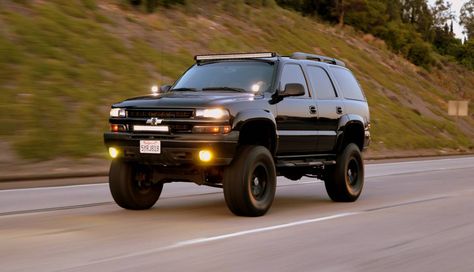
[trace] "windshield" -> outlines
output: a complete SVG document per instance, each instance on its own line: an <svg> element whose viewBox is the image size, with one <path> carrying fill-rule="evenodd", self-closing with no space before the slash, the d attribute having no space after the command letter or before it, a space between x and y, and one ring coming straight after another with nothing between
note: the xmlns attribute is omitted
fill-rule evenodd
<svg viewBox="0 0 474 272"><path fill-rule="evenodd" d="M224 62L205 63L200 65L195 65L188 70L178 81L175 85L172 90L181 91L230 91L255 93L268 91L271 86L275 64L261 61L228 61Z"/></svg>

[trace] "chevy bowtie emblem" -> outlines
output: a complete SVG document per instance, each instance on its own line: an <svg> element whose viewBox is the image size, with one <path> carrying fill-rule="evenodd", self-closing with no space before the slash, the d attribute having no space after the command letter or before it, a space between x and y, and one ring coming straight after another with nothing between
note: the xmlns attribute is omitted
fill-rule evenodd
<svg viewBox="0 0 474 272"><path fill-rule="evenodd" d="M146 124L154 126L161 124L163 120L161 119L159 119L154 117L149 119L146 122Z"/></svg>

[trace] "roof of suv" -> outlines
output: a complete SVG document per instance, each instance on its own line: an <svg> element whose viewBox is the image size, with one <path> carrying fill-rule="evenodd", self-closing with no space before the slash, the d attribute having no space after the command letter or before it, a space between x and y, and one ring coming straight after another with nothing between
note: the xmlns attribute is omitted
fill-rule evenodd
<svg viewBox="0 0 474 272"><path fill-rule="evenodd" d="M195 56L195 59L198 64L201 63L211 61L241 60L252 59L260 59L274 62L278 60L288 60L313 61L345 67L345 63L337 59L329 57L318 55L299 52L295 52L289 56L280 56L273 52L258 52L254 53L240 53L222 54L200 55Z"/></svg>

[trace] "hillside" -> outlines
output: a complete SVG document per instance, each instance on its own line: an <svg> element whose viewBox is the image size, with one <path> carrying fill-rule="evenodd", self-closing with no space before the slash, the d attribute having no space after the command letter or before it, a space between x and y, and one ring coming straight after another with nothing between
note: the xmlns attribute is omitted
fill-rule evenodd
<svg viewBox="0 0 474 272"><path fill-rule="evenodd" d="M474 74L447 60L430 71L414 66L404 59L390 52L382 41L347 28L339 29L275 6L255 8L236 1L188 1L194 3L169 9L160 9L153 14L145 14L130 7L122 1L63 0L36 1L0 1L0 144L9 146L23 158L43 159L64 156L80 157L104 152L101 133L106 130L109 106L114 102L132 96L147 93L152 84L172 83L193 61L193 55L212 52L275 51L285 55L297 51L313 52L341 58L354 72L365 90L371 108L373 139L372 152L381 153L403 150L474 151L474 104L470 103L470 116L465 118L447 117L447 101L474 98Z"/></svg>

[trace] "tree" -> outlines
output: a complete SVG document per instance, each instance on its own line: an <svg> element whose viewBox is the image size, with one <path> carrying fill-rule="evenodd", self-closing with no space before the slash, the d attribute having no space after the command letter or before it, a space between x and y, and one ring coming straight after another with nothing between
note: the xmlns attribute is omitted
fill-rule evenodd
<svg viewBox="0 0 474 272"><path fill-rule="evenodd" d="M381 0L371 0L369 1L365 1L365 4L357 9L352 8L347 10L344 17L344 23L352 26L355 28L374 35L377 35L381 28L386 28L386 23L390 21L391 15L388 7L390 3L393 3L393 1ZM399 14L398 9L394 14Z"/></svg>
<svg viewBox="0 0 474 272"><path fill-rule="evenodd" d="M458 53L458 48L462 42L456 38L453 31L453 22L455 19L455 17L451 7L451 3L447 2L444 0L436 0L433 6L430 7L432 18L432 29L433 35L430 41L434 46L439 53L445 55L451 55L456 56Z"/></svg>
<svg viewBox="0 0 474 272"><path fill-rule="evenodd" d="M400 0L401 6L401 17L403 22L413 25L415 28L415 30L421 34L424 40L431 42L433 38L433 21L434 23L432 12L428 5L426 0Z"/></svg>
<svg viewBox="0 0 474 272"><path fill-rule="evenodd" d="M431 7L431 12L434 26L440 27L448 23L448 21L451 21L451 25L454 18L455 20L455 15L452 9L452 5L450 2L446 2L443 0L436 0L434 6Z"/></svg>
<svg viewBox="0 0 474 272"><path fill-rule="evenodd" d="M334 22L338 20L334 17L333 10L335 9L336 5L336 1L334 0L305 0L304 3L305 1L303 8L303 13L309 14L307 13L309 12L313 14L311 15L318 15L322 18L326 20Z"/></svg>
<svg viewBox="0 0 474 272"><path fill-rule="evenodd" d="M344 24L344 17L346 13L348 10L355 11L359 11L365 8L366 8L366 2L368 1L360 0L336 0L335 11L337 15L338 21L339 26L342 27Z"/></svg>
<svg viewBox="0 0 474 272"><path fill-rule="evenodd" d="M463 33L468 35L468 40L469 40L474 37L474 0L470 0L463 5L461 9L460 16L460 24L463 25L464 29Z"/></svg>
<svg viewBox="0 0 474 272"><path fill-rule="evenodd" d="M389 17L389 21L400 21L401 19L401 2L397 0L395 1L387 0L383 1L385 2L387 10L387 13Z"/></svg>

